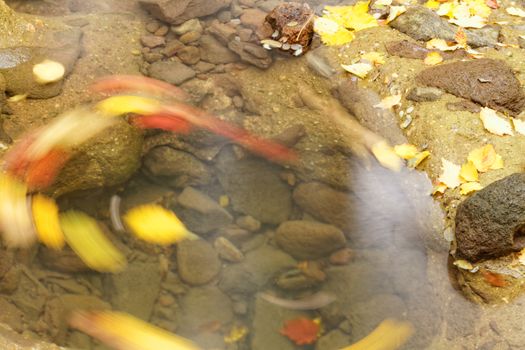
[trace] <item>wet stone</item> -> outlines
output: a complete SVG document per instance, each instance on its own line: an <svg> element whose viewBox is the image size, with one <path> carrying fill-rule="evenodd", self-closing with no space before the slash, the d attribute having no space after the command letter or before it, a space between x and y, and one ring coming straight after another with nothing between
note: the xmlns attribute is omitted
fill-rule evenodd
<svg viewBox="0 0 525 350"><path fill-rule="evenodd" d="M298 290L310 288L320 284L321 281L312 277L306 275L299 270L294 268L279 275L275 280L275 284L280 288L286 290Z"/></svg>
<svg viewBox="0 0 525 350"><path fill-rule="evenodd" d="M262 47L262 46L250 43L242 42L234 40L228 44L228 48L237 54L238 54L242 61L249 63L257 67L264 69L269 67L273 61L267 50Z"/></svg>
<svg viewBox="0 0 525 350"><path fill-rule="evenodd" d="M162 52L165 56L170 57L174 56L178 51L185 47L183 43L178 40L170 40L163 49Z"/></svg>
<svg viewBox="0 0 525 350"><path fill-rule="evenodd" d="M54 270L62 272L70 273L87 272L91 270L78 256L73 250L67 247L58 251L44 247L39 248L39 258L43 265L48 268Z"/></svg>
<svg viewBox="0 0 525 350"><path fill-rule="evenodd" d="M140 40L142 45L146 47L153 48L164 45L165 43L165 38L160 36L152 35L143 35Z"/></svg>
<svg viewBox="0 0 525 350"><path fill-rule="evenodd" d="M183 35L190 32L197 32L202 33L203 29L202 25L198 19L192 19L187 21L182 24L171 28L174 33L178 35Z"/></svg>
<svg viewBox="0 0 525 350"><path fill-rule="evenodd" d="M177 55L181 60L184 64L191 65L196 64L200 59L200 52L199 48L192 46L187 46L177 52Z"/></svg>
<svg viewBox="0 0 525 350"><path fill-rule="evenodd" d="M341 349L348 345L350 342L349 336L341 331L336 329L320 337L315 346L315 350L326 350Z"/></svg>
<svg viewBox="0 0 525 350"><path fill-rule="evenodd" d="M223 44L226 45L232 40L233 40L237 32L235 28L230 25L225 24L215 21L207 28L207 32L212 35Z"/></svg>
<svg viewBox="0 0 525 350"><path fill-rule="evenodd" d="M481 106L473 102L466 100L461 100L463 101L454 102L450 102L446 104L446 106L447 110L452 111L468 111L472 113L479 113L481 110Z"/></svg>
<svg viewBox="0 0 525 350"><path fill-rule="evenodd" d="M163 61L159 61L152 64L149 68L149 76L156 79L162 80L171 84L178 85L192 78L196 75L195 71L182 63L176 62Z"/></svg>
<svg viewBox="0 0 525 350"><path fill-rule="evenodd" d="M427 49L424 45L414 42L406 40L402 40L400 41L395 41L387 43L385 45L387 52L391 55L397 56L405 58L419 59L424 60L428 54L432 52L437 52L441 55L444 60L457 59L462 58L468 56L465 50L460 49L448 52L447 51L433 50Z"/></svg>
<svg viewBox="0 0 525 350"><path fill-rule="evenodd" d="M191 31L182 35L179 39L183 44L187 44L198 41L201 37L203 35L199 32L195 31Z"/></svg>
<svg viewBox="0 0 525 350"><path fill-rule="evenodd" d="M443 91L437 88L429 87L414 87L407 93L406 99L411 100L417 102L435 101L440 99L443 94Z"/></svg>
<svg viewBox="0 0 525 350"><path fill-rule="evenodd" d="M155 33L160 27L161 26L159 22L154 20L147 23L145 29L150 33Z"/></svg>
<svg viewBox="0 0 525 350"><path fill-rule="evenodd" d="M154 33L154 35L163 37L164 35L165 37L169 30L169 27L165 25L161 25Z"/></svg>
<svg viewBox="0 0 525 350"><path fill-rule="evenodd" d="M4 323L9 325L12 329L18 332L23 332L23 314L21 310L20 310L6 299L0 296L0 310L3 310L0 314L0 323Z"/></svg>
<svg viewBox="0 0 525 350"><path fill-rule="evenodd" d="M231 0L185 0L181 1L177 0L140 0L139 4L154 17L164 22L177 24L181 24L187 21L195 18L214 14L219 10L230 5Z"/></svg>
<svg viewBox="0 0 525 350"><path fill-rule="evenodd" d="M261 226L261 223L257 220L251 216L247 215L249 216L241 216L236 219L236 223L240 228L245 229L251 232L255 232L259 230Z"/></svg>
<svg viewBox="0 0 525 350"><path fill-rule="evenodd" d="M483 106L487 106L505 113L509 113L515 115L519 114L525 107L525 95L518 80L509 66L504 61L489 59L478 59L478 60L445 64L426 69L419 74L417 80L424 85L438 87L454 95L471 100Z"/></svg>
<svg viewBox="0 0 525 350"><path fill-rule="evenodd" d="M514 251L518 251L525 247L523 227L525 227L525 174L513 174L491 184L468 198L459 205L455 221L456 225L455 232L457 243L457 250L460 255L471 261L477 261L481 259L502 256Z"/></svg>
<svg viewBox="0 0 525 350"><path fill-rule="evenodd" d="M310 260L324 257L344 246L346 241L343 232L338 228L334 226L313 221L288 221L281 224L277 229L275 238L278 244L282 249L298 259Z"/></svg>
<svg viewBox="0 0 525 350"><path fill-rule="evenodd" d="M214 241L214 246L220 257L220 258L229 262L241 262L244 258L244 254L231 242L227 239L223 237L219 237Z"/></svg>
<svg viewBox="0 0 525 350"><path fill-rule="evenodd" d="M235 53L231 51L226 47L219 41L211 35L203 35L200 40L201 55L201 59L208 62L215 64L223 64L230 63L238 61L238 57Z"/></svg>
<svg viewBox="0 0 525 350"><path fill-rule="evenodd" d="M259 29L263 24L265 20L265 18L267 14L259 9L249 8L250 9L245 9L240 17L241 22L244 26L252 29L255 30Z"/></svg>
<svg viewBox="0 0 525 350"><path fill-rule="evenodd" d="M348 264L351 260L354 254L350 248L345 248L340 250L339 250L331 254L329 258L330 263L334 265L344 265Z"/></svg>
<svg viewBox="0 0 525 350"><path fill-rule="evenodd" d="M209 243L204 240L187 240L177 244L177 266L179 275L183 281L193 286L203 285L211 281L220 272L220 262L217 253Z"/></svg>
<svg viewBox="0 0 525 350"><path fill-rule="evenodd" d="M225 226L229 224L233 221L233 217L215 201L205 194L191 187L186 187L178 198L178 204L184 208L177 212L183 222L187 225L189 229L195 232L204 234Z"/></svg>

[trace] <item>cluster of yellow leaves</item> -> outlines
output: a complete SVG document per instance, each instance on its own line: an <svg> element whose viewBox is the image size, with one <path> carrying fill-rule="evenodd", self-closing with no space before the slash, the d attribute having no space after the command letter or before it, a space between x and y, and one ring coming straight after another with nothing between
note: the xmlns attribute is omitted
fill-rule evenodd
<svg viewBox="0 0 525 350"><path fill-rule="evenodd" d="M452 23L464 28L481 28L487 24L487 19L491 12L491 8L486 4L485 0L456 0L444 2L436 0L430 0L424 5L428 8L435 9L437 14L441 16L448 17L450 23Z"/></svg>
<svg viewBox="0 0 525 350"><path fill-rule="evenodd" d="M354 40L354 32L368 28L378 26L378 22L373 16L368 13L369 5L369 1L361 1L352 6L326 6L322 17L316 19L314 23L314 30L321 38L324 44L329 45L342 45Z"/></svg>
<svg viewBox="0 0 525 350"><path fill-rule="evenodd" d="M434 188L433 193L443 193L448 188L455 188L460 186L460 194L465 195L483 188L479 181L479 174L491 170L503 169L503 160L501 156L496 153L493 145L489 144L473 150L468 154L467 162L460 166L453 163L445 159L442 159L443 173L438 179L438 182Z"/></svg>
<svg viewBox="0 0 525 350"><path fill-rule="evenodd" d="M485 107L483 107L480 113L480 118L482 121L484 128L491 133L499 136L510 135L514 135L514 130L520 134L525 135L525 121L519 119L513 118L509 119L500 115L495 110Z"/></svg>
<svg viewBox="0 0 525 350"><path fill-rule="evenodd" d="M419 151L415 145L409 144L403 144L394 146L394 150L397 155L401 158L407 161L407 167L412 169L417 167L423 160L430 156L430 152L426 150L424 151Z"/></svg>

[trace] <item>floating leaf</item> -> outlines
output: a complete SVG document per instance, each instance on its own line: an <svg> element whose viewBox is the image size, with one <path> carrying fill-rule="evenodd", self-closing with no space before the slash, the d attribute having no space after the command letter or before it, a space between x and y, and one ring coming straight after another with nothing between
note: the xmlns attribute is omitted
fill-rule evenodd
<svg viewBox="0 0 525 350"><path fill-rule="evenodd" d="M461 269L466 270L471 270L473 269L473 265L469 262L466 260L461 260L461 259L453 262L453 266L454 265Z"/></svg>
<svg viewBox="0 0 525 350"><path fill-rule="evenodd" d="M162 350L166 349L181 350L199 350L200 348L191 341L181 337L127 314L121 312L105 311L91 311L89 312L78 312L74 313L69 322L72 327L81 331L95 338L109 346L118 350Z"/></svg>
<svg viewBox="0 0 525 350"><path fill-rule="evenodd" d="M436 65L442 62L443 61L443 57L442 56L439 52L435 51L430 51L432 52L428 52L424 60L424 63L427 65Z"/></svg>
<svg viewBox="0 0 525 350"><path fill-rule="evenodd" d="M87 266L99 272L120 272L126 265L126 259L103 233L96 220L81 212L72 210L60 215L60 225L65 236L66 241Z"/></svg>
<svg viewBox="0 0 525 350"><path fill-rule="evenodd" d="M62 248L65 243L64 235L60 226L59 215L59 210L54 200L45 196L40 194L37 194L32 197L32 208L33 220L38 237L41 242L48 247L57 250Z"/></svg>
<svg viewBox="0 0 525 350"><path fill-rule="evenodd" d="M65 67L61 63L47 59L34 65L32 71L34 80L39 84L43 85L59 81L64 77L65 71Z"/></svg>
<svg viewBox="0 0 525 350"><path fill-rule="evenodd" d="M303 317L298 318L285 321L285 325L280 331L281 334L286 336L296 344L301 345L311 344L315 343L318 337L320 330L320 324L314 320Z"/></svg>
<svg viewBox="0 0 525 350"><path fill-rule="evenodd" d="M167 245L186 239L195 237L183 224L172 211L166 209L158 205L148 204L135 207L128 211L124 217L125 222L137 237L151 243Z"/></svg>
<svg viewBox="0 0 525 350"><path fill-rule="evenodd" d="M513 135L512 127L510 123L507 119L500 117L495 110L483 106L480 113L480 117L486 130L492 133L500 136L507 135Z"/></svg>
<svg viewBox="0 0 525 350"><path fill-rule="evenodd" d="M523 9L514 7L507 7L506 10L507 13L511 15L520 17L525 18L525 12Z"/></svg>
<svg viewBox="0 0 525 350"><path fill-rule="evenodd" d="M388 109L392 108L392 107L400 104L401 100L401 94L396 95L388 96L384 98L378 103L372 107L384 109Z"/></svg>
<svg viewBox="0 0 525 350"><path fill-rule="evenodd" d="M401 158L399 158L392 147L385 141L381 141L376 143L371 147L371 151L380 164L386 168L395 171L401 171L402 162Z"/></svg>
<svg viewBox="0 0 525 350"><path fill-rule="evenodd" d="M500 155L497 154L492 144L489 144L482 147L473 150L468 154L467 160L472 163L479 172L485 172L489 170L494 170L503 168L503 161Z"/></svg>
<svg viewBox="0 0 525 350"><path fill-rule="evenodd" d="M403 322L391 319L386 319L379 324L372 332L358 342L346 347L340 350L395 350L401 348L408 340L414 332L414 326L408 321Z"/></svg>
<svg viewBox="0 0 525 350"><path fill-rule="evenodd" d="M478 181L479 177L478 175L478 171L476 167L472 161L468 161L468 162L462 165L461 168L460 172L460 176L463 180L467 182L471 182Z"/></svg>
<svg viewBox="0 0 525 350"><path fill-rule="evenodd" d="M525 121L524 121L520 119L512 118L512 121L515 131L523 135L525 135Z"/></svg>
<svg viewBox="0 0 525 350"><path fill-rule="evenodd" d="M147 97L130 95L117 95L104 99L96 104L97 109L110 116L117 116L130 113L143 114L153 114L159 112L160 108L160 101L156 99Z"/></svg>
<svg viewBox="0 0 525 350"><path fill-rule="evenodd" d="M442 159L443 174L437 180L444 184L449 188L455 188L459 186L461 182L459 175L460 173L461 167L443 158Z"/></svg>
<svg viewBox="0 0 525 350"><path fill-rule="evenodd" d="M407 160L412 158L416 156L418 152L417 148L415 145L409 144L400 144L402 145L398 145L394 146L394 150L397 155L403 159Z"/></svg>
<svg viewBox="0 0 525 350"><path fill-rule="evenodd" d="M357 76L362 79L364 79L373 68L373 66L369 63L354 63L356 64L345 65L341 65L344 70Z"/></svg>
<svg viewBox="0 0 525 350"><path fill-rule="evenodd" d="M482 189L484 187L478 182L467 182L460 185L460 194L462 195L466 195L472 192L477 191Z"/></svg>

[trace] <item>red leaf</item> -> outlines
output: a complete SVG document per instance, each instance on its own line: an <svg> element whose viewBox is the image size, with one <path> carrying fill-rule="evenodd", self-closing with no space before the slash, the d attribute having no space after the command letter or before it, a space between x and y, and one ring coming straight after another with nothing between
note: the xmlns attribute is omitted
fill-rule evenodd
<svg viewBox="0 0 525 350"><path fill-rule="evenodd" d="M284 327L280 331L281 334L286 336L298 345L313 344L317 340L320 329L320 325L316 322L307 318L302 317L286 321Z"/></svg>

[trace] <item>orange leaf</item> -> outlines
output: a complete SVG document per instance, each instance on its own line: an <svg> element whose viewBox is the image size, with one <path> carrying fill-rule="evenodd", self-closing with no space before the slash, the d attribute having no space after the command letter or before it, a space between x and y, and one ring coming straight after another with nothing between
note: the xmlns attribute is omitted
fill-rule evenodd
<svg viewBox="0 0 525 350"><path fill-rule="evenodd" d="M281 334L286 336L298 345L313 344L317 340L320 329L319 323L307 318L303 317L298 318L289 320L286 321L284 327L280 331Z"/></svg>
<svg viewBox="0 0 525 350"><path fill-rule="evenodd" d="M486 282L495 287L505 287L507 283L503 276L500 274L488 271L483 271L482 274Z"/></svg>

